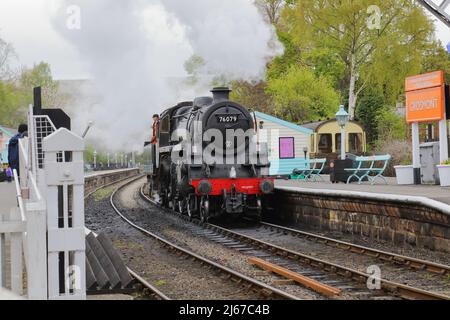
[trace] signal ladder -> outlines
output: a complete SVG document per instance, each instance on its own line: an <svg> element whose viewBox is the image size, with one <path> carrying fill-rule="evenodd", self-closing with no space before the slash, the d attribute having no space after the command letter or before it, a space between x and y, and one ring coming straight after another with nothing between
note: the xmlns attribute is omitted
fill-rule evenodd
<svg viewBox="0 0 450 320"><path fill-rule="evenodd" d="M417 1L421 4L427 9L434 15L449 27L450 27L450 0L419 0Z"/></svg>

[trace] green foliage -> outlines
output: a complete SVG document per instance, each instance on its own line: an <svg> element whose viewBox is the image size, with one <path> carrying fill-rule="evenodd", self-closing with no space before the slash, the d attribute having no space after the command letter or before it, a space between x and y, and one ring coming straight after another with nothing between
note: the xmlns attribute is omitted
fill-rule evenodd
<svg viewBox="0 0 450 320"><path fill-rule="evenodd" d="M314 121L333 117L339 105L340 99L339 95L332 87L326 77L318 77L309 69L304 67L292 66L285 75L277 79L269 80L267 91L272 95L275 105L275 110L276 114L286 120L299 123L299 122Z"/></svg>
<svg viewBox="0 0 450 320"><path fill-rule="evenodd" d="M404 118L397 115L394 109L386 106L378 111L377 121L378 140L382 142L384 141L397 140L405 140L407 131L407 126Z"/></svg>
<svg viewBox="0 0 450 320"><path fill-rule="evenodd" d="M6 80L0 81L0 123L8 126L15 127L26 120L27 107L33 102L33 88L41 85L43 92L43 105L47 107L60 106L65 98L58 91L58 83L52 79L50 66L45 63L41 63L30 69L24 69L20 75L18 81Z"/></svg>
<svg viewBox="0 0 450 320"><path fill-rule="evenodd" d="M366 132L367 140L368 144L373 144L378 138L378 123L379 115L383 107L386 103L384 96L378 92L373 90L366 93L359 101L357 112L357 119L363 126Z"/></svg>
<svg viewBox="0 0 450 320"><path fill-rule="evenodd" d="M22 122L26 119L26 101L24 93L12 82L0 82L0 124L15 128Z"/></svg>
<svg viewBox="0 0 450 320"><path fill-rule="evenodd" d="M42 87L42 104L46 107L56 107L59 101L58 92L58 83L54 81L51 73L51 69L49 64L42 62L33 67L32 69L26 70L23 71L20 77L20 86L26 93L28 103L32 103L33 93L33 88L38 87Z"/></svg>
<svg viewBox="0 0 450 320"><path fill-rule="evenodd" d="M272 100L269 94L265 92L267 84L262 81L258 82L238 81L234 81L231 83L231 87L233 90L231 94L231 100L235 101L253 110L262 112L270 114L273 113L273 107Z"/></svg>

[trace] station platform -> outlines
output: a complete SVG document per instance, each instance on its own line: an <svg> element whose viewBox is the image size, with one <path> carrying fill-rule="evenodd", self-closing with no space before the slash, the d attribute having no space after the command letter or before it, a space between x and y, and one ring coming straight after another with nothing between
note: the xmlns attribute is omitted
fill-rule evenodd
<svg viewBox="0 0 450 320"><path fill-rule="evenodd" d="M361 192L371 194L376 197L385 198L383 195L398 196L403 196L413 198L426 198L445 204L450 206L450 188L445 188L433 185L398 185L395 178L387 178L388 185L383 183L372 185L366 182L360 185L356 183L348 184L343 183L335 184L331 184L329 176L324 175L325 182L307 182L300 180L276 180L276 187L281 188L303 188L321 191L327 190L347 192Z"/></svg>

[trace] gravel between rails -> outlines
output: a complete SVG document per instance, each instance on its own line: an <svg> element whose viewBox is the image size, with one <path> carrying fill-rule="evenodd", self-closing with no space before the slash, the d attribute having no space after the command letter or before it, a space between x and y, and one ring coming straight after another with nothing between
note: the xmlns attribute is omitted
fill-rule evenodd
<svg viewBox="0 0 450 320"><path fill-rule="evenodd" d="M181 300L256 300L257 296L252 293L248 293L229 281L222 278L215 273L203 267L197 262L187 259L183 259L169 252L156 241L147 237L127 224L114 212L109 203L109 197L115 188L106 188L95 194L86 201L86 226L91 230L97 233L104 232L112 241L114 245L121 253L127 265L136 272L171 298Z"/></svg>

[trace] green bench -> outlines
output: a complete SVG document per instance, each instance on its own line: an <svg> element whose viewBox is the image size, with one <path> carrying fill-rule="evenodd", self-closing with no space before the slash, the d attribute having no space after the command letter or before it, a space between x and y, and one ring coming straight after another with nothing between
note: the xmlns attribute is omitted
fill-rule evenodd
<svg viewBox="0 0 450 320"><path fill-rule="evenodd" d="M321 175L325 167L327 160L328 159L312 159L307 162L307 168L299 170L295 169L293 173L295 177L301 177L303 176L306 181L310 180L315 182L319 179L323 182L325 181Z"/></svg>
<svg viewBox="0 0 450 320"><path fill-rule="evenodd" d="M387 184L388 184L386 179L383 175L392 157L389 155L385 155L381 156L361 157L355 158L356 168L348 169L344 169L351 174L346 183L348 184L354 179L358 181L358 184L361 184L366 178L373 186L378 179L383 180ZM378 166L376 165L381 164Z"/></svg>

